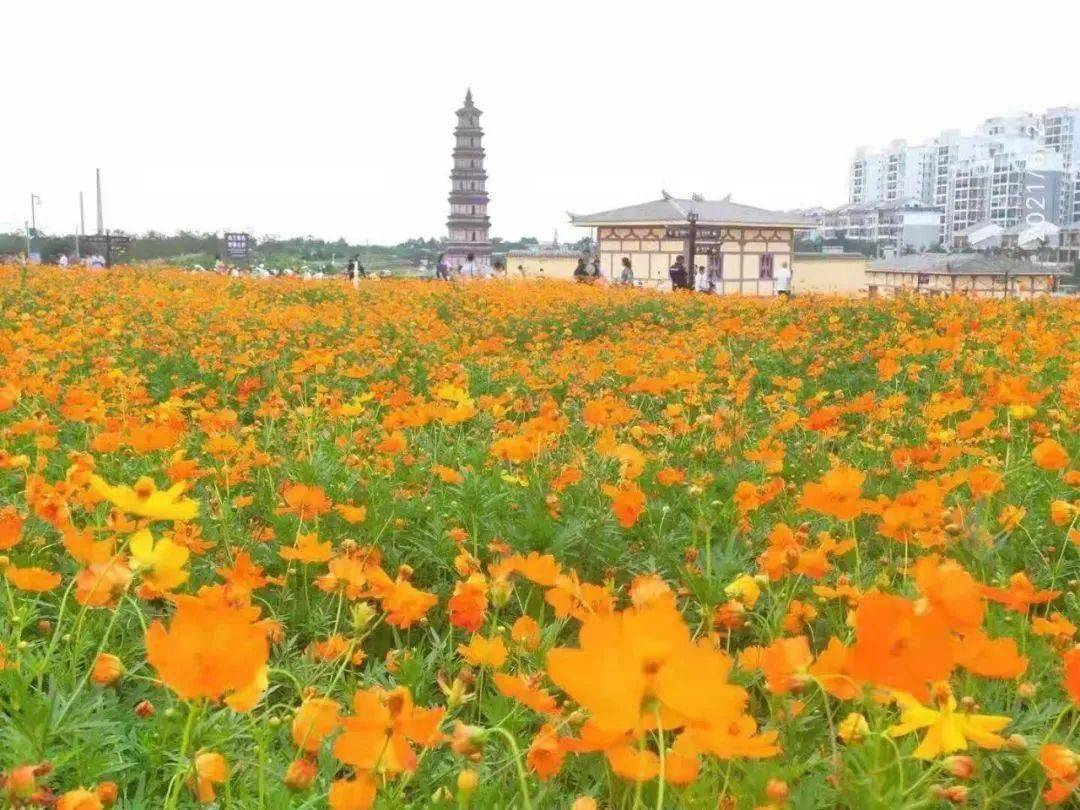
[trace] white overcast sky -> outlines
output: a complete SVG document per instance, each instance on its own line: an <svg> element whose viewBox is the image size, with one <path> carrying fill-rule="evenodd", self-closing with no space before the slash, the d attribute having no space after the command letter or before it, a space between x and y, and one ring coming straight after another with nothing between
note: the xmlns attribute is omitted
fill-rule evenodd
<svg viewBox="0 0 1080 810"><path fill-rule="evenodd" d="M104 170L106 226L131 231L249 229L257 234L306 235L383 243L445 234L454 114L468 85L484 114L494 236L577 237L564 212L586 213L657 198L662 188L778 209L845 202L848 163L856 145L883 145L895 137L921 140L947 128L971 129L988 116L1080 103L1080 1L1049 1L1006 12L989 3L946 0L637 3L630 0L374 2L187 0L181 3L15 0L5 5L0 60L8 104L0 130L0 231L22 227L33 191L42 197L37 226L47 232L73 231L78 219L78 190L86 192L87 231L94 230L94 167Z"/></svg>

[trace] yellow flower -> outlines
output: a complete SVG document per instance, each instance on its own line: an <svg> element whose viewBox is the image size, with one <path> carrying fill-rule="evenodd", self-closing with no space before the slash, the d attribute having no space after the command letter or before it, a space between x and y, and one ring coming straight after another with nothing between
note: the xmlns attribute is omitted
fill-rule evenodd
<svg viewBox="0 0 1080 810"><path fill-rule="evenodd" d="M156 520L186 521L194 519L198 514L198 501L181 497L187 486L186 482L180 482L165 490L158 490L153 480L145 476L140 478L133 487L121 485L113 486L96 475L91 477L91 486L96 493L107 500L119 509L127 513Z"/></svg>
<svg viewBox="0 0 1080 810"><path fill-rule="evenodd" d="M132 535L130 546L132 571L141 572L143 582L150 586L155 590L164 592L172 590L187 580L189 575L184 567L187 563L190 553L188 549L164 538L155 545L150 530L144 529Z"/></svg>
<svg viewBox="0 0 1080 810"><path fill-rule="evenodd" d="M901 722L888 729L890 736L899 737L923 728L927 729L926 735L915 751L914 756L921 759L932 759L940 755L966 749L970 740L983 749L1001 749L1007 741L995 733L1009 724L1013 718L1005 716L978 715L956 711L957 703L947 684L938 683L933 690L940 708L936 709L923 706L917 699L907 693L893 692L894 698L901 708Z"/></svg>
<svg viewBox="0 0 1080 810"><path fill-rule="evenodd" d="M760 595L760 587L755 578L749 575L743 574L736 578L732 583L725 587L725 593L729 598L740 601L748 609L753 609Z"/></svg>
<svg viewBox="0 0 1080 810"><path fill-rule="evenodd" d="M853 712L847 715L838 725L837 729L838 735L845 743L857 743L862 741L870 732L869 726L865 716L859 713Z"/></svg>

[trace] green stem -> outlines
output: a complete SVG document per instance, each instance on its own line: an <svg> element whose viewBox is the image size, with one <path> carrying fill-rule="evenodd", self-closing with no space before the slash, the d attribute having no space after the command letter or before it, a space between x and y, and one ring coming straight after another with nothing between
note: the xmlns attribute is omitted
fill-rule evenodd
<svg viewBox="0 0 1080 810"><path fill-rule="evenodd" d="M657 730L659 766L656 808L660 810L664 807L666 771L666 744L662 722L659 710L659 705L653 709L657 724Z"/></svg>
<svg viewBox="0 0 1080 810"><path fill-rule="evenodd" d="M533 807L527 783L527 778L519 747L513 735L498 726L489 728L490 732L498 733L506 739L513 755L519 782L519 786L525 810L532 810Z"/></svg>
<svg viewBox="0 0 1080 810"><path fill-rule="evenodd" d="M170 785L165 804L166 810L175 810L179 801L180 791L183 781L183 774L187 767L186 758L196 717L201 707L197 702L190 702L189 706L188 715L184 728L179 753L177 770Z"/></svg>

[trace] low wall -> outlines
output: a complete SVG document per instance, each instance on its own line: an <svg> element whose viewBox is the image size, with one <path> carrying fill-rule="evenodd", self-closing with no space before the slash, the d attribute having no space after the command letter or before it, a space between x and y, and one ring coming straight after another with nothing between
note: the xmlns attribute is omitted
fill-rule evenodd
<svg viewBox="0 0 1080 810"><path fill-rule="evenodd" d="M512 252L507 255L506 262L508 279L530 278L528 279L549 278L565 280L571 280L579 258L578 255L517 253Z"/></svg>
<svg viewBox="0 0 1080 810"><path fill-rule="evenodd" d="M792 284L794 293L813 293L851 295L861 295L867 293L869 260L861 254L796 253L792 267L793 273Z"/></svg>

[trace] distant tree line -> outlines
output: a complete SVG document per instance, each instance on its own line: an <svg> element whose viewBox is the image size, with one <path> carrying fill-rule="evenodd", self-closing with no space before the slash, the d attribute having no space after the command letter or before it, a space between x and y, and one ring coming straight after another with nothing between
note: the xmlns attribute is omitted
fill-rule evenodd
<svg viewBox="0 0 1080 810"><path fill-rule="evenodd" d="M257 242L251 259L252 263L262 262L271 266L341 263L353 256L360 256L362 261L374 267L427 264L432 267L442 251L440 239L419 237L393 245L352 244L343 238L327 240L308 235L286 238L270 235ZM208 232L180 231L170 236L153 230L140 235L132 235L130 250L123 260L131 262L169 261L185 264L212 264L219 256L225 258L224 235ZM76 238L74 234L58 235L34 232L31 248L47 262L55 262L61 255L76 256ZM24 253L26 245L25 233L0 233L0 256ZM492 240L493 252L504 254L509 251L527 249L538 244L537 238L525 236L513 242L497 238ZM88 253L84 243L82 254Z"/></svg>

